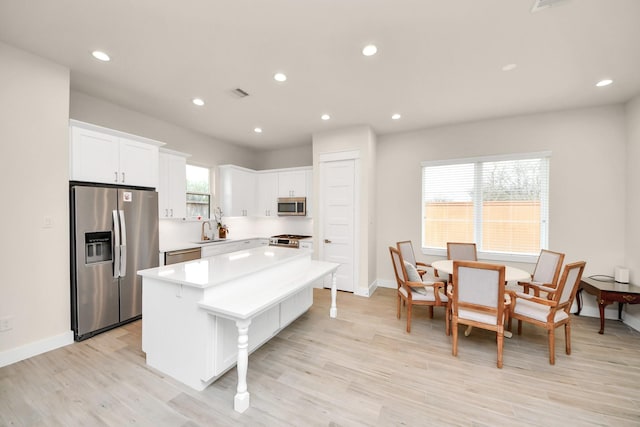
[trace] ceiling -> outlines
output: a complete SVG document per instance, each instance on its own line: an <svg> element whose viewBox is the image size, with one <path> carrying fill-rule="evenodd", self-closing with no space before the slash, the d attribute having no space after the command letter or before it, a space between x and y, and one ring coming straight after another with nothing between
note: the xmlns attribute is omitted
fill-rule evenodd
<svg viewBox="0 0 640 427"><path fill-rule="evenodd" d="M275 149L310 143L313 133L367 123L379 135L488 118L623 102L640 93L640 0L568 0L532 14L532 0L191 0L0 0L0 40L54 61L71 69L71 88L219 139L258 149ZM109 53L111 62L100 62L89 55L95 49ZM370 42L378 46L377 55L364 57L360 50ZM615 81L610 86L597 88L594 84L605 77ZM277 71L286 73L288 80L281 84L272 78ZM232 92L239 87L250 95L242 99ZM199 108L191 102L193 98L203 98L205 105ZM506 64L518 64L512 71L501 70ZM331 120L321 121L321 114L330 114ZM397 120L390 119L395 112L403 116Z"/></svg>

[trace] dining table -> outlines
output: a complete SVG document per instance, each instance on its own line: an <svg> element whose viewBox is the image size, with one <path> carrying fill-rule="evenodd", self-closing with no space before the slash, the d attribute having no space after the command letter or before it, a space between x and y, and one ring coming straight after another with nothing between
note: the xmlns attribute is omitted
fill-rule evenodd
<svg viewBox="0 0 640 427"><path fill-rule="evenodd" d="M531 274L524 270L514 267L505 265L505 281L507 283L511 282L526 281L531 280ZM439 260L431 263L432 268L437 272L440 272L452 275L453 271L453 260ZM472 327L469 325L465 331L465 336L467 336L471 333ZM504 332L506 338L511 338L512 334L509 330ZM498 265L504 265L504 264L495 263Z"/></svg>

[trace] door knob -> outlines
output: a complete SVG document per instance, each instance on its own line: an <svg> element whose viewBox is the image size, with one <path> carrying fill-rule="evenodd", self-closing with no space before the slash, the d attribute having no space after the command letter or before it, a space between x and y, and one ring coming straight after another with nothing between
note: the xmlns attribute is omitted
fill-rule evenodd
<svg viewBox="0 0 640 427"><path fill-rule="evenodd" d="M331 240L327 239L324 239L324 243L328 243L326 244L331 243L332 243Z"/></svg>

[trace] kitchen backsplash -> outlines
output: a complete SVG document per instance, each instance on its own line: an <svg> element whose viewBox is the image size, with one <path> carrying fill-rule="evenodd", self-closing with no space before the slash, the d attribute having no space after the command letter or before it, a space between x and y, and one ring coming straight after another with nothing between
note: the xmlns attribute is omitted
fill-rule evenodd
<svg viewBox="0 0 640 427"><path fill-rule="evenodd" d="M225 217L222 221L229 229L228 239L239 239L251 237L268 237L279 234L291 234L312 235L313 229L313 220L309 218L275 217ZM202 221L188 220L163 219L159 220L159 241L161 250L163 248L179 246L185 243L199 241L201 237ZM211 225L215 231L215 221L211 219ZM205 231L210 234L209 229L205 225Z"/></svg>

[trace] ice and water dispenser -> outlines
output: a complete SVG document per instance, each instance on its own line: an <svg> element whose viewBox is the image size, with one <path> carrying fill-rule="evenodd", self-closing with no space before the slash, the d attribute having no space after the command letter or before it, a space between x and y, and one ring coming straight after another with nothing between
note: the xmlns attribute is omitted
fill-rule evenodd
<svg viewBox="0 0 640 427"><path fill-rule="evenodd" d="M111 231L102 231L100 232L91 232L85 233L85 264L90 264L104 262L112 262L112 235Z"/></svg>

